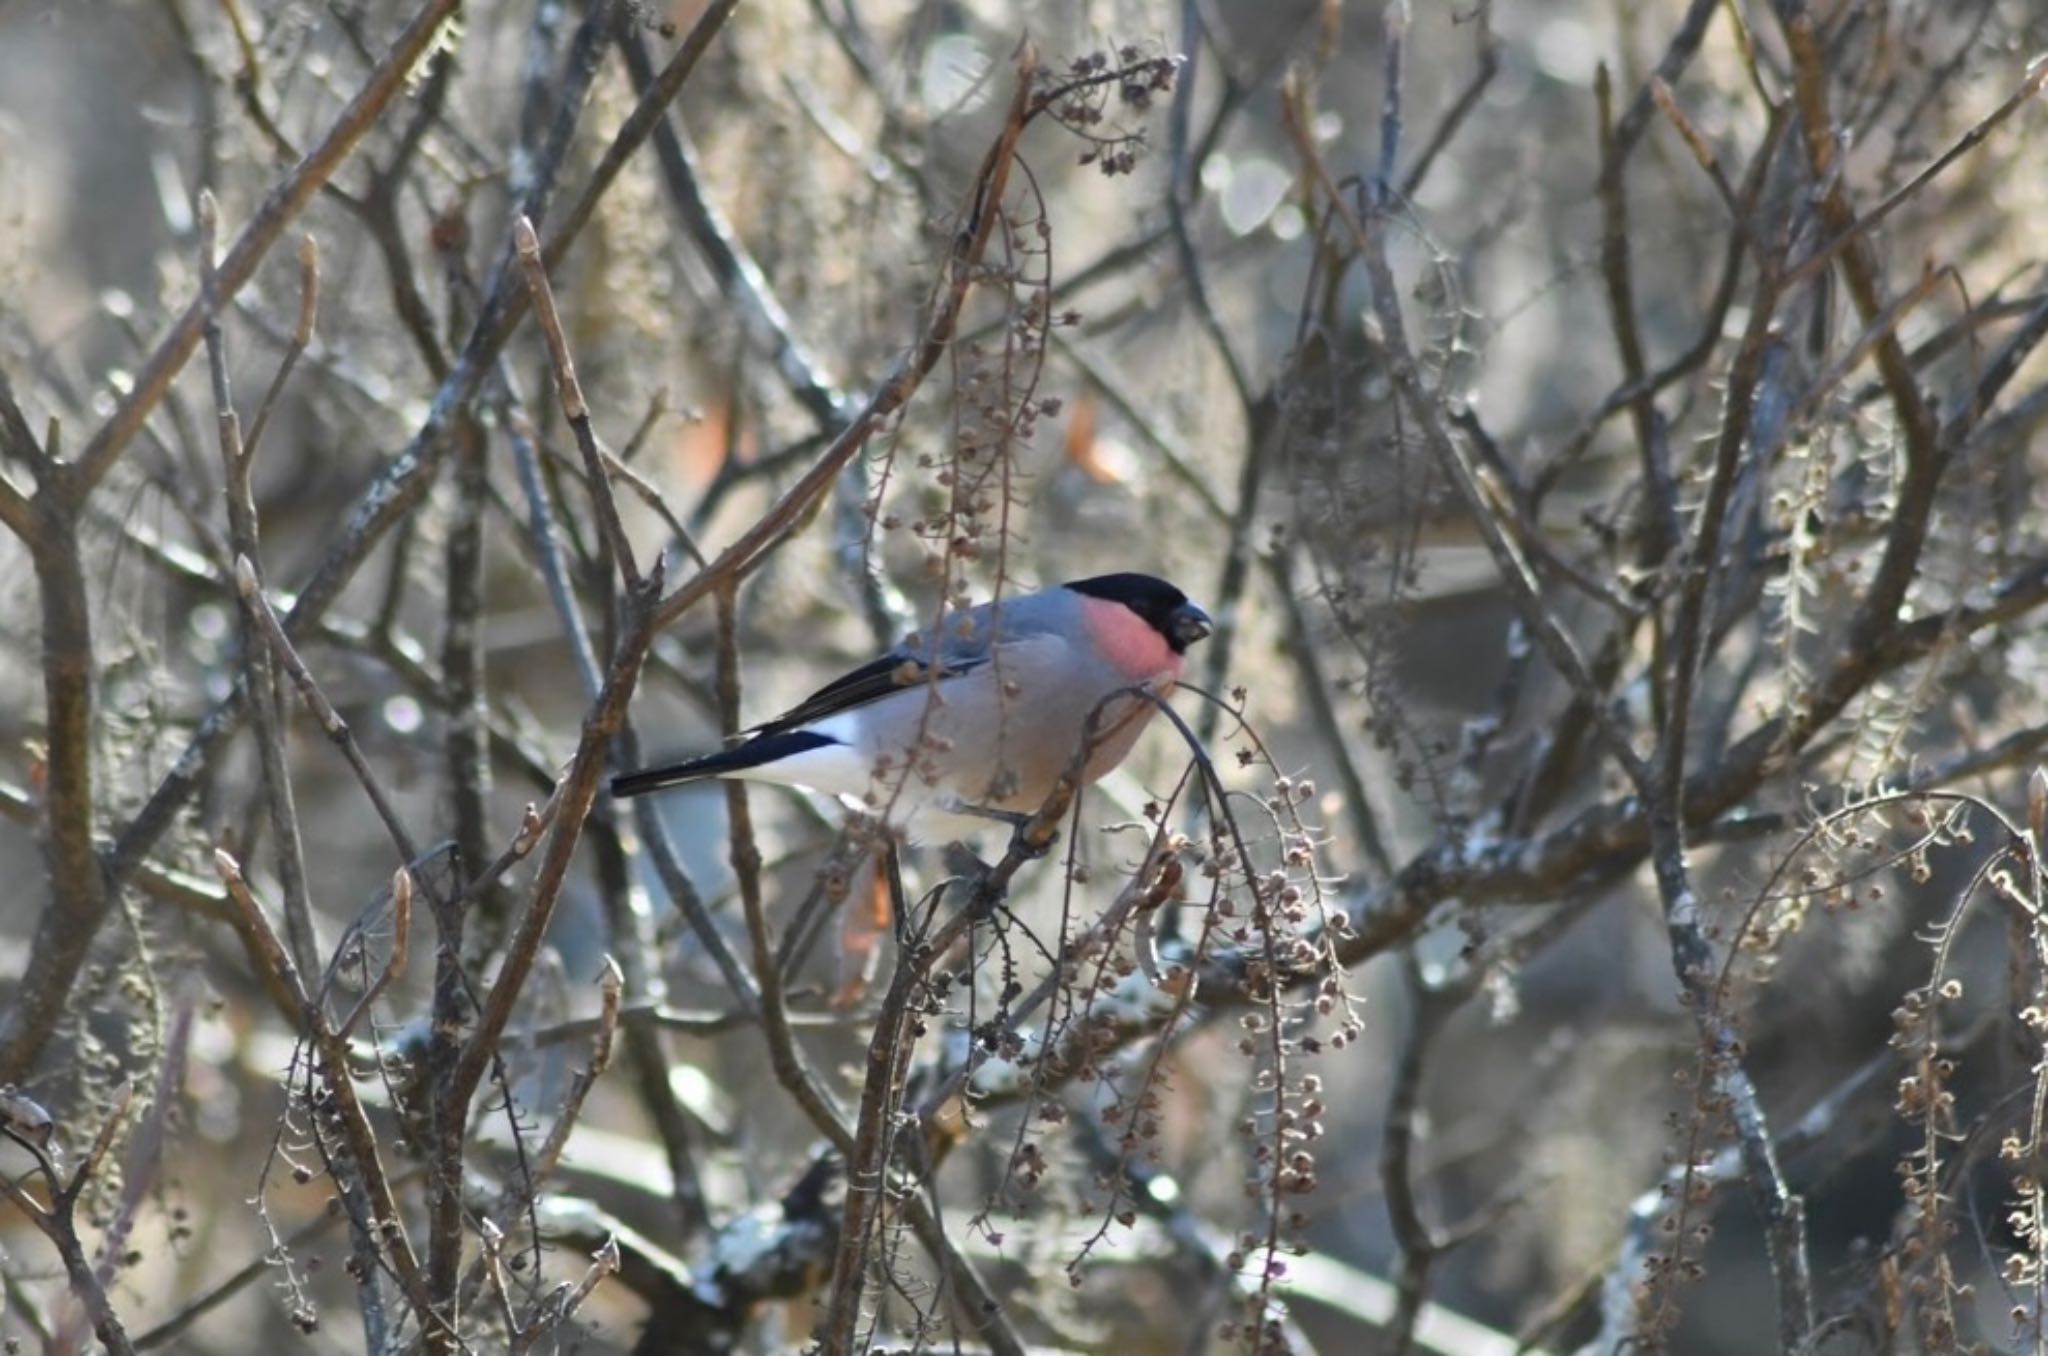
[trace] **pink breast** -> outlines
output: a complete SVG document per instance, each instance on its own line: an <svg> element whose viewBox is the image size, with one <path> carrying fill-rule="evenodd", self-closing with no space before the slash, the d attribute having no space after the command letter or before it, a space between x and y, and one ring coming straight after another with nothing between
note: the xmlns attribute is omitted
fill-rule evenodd
<svg viewBox="0 0 2048 1356"><path fill-rule="evenodd" d="M1172 650L1162 634L1122 604L1085 596L1082 603L1084 622L1095 645L1104 658L1122 674L1134 682L1150 680L1163 674L1178 678L1184 658Z"/></svg>

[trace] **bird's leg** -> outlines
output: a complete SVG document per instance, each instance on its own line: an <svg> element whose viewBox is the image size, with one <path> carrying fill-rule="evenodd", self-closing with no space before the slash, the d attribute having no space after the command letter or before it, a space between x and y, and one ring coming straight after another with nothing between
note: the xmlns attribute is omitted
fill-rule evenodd
<svg viewBox="0 0 2048 1356"><path fill-rule="evenodd" d="M1036 818L1035 813L1001 809L973 804L962 801L949 801L945 807L949 812L965 817L984 819L1007 826L1012 832L1012 846L1023 860L1036 860L1047 856L1057 835L1048 836L1043 843L1035 843L1021 832Z"/></svg>
<svg viewBox="0 0 2048 1356"><path fill-rule="evenodd" d="M989 820L1007 825L1014 831L1021 828L1034 817L1029 813L976 805L962 801L951 801L946 804L947 811L964 816Z"/></svg>

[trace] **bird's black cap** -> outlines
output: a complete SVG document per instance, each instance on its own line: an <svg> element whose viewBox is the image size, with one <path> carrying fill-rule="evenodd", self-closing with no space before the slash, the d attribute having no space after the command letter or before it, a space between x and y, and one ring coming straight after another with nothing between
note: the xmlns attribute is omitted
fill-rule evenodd
<svg viewBox="0 0 2048 1356"><path fill-rule="evenodd" d="M1135 572L1120 572L1069 582L1064 587L1079 594L1125 605L1164 636L1175 653L1184 653L1188 646L1210 634L1213 625L1209 616L1174 585L1157 577Z"/></svg>

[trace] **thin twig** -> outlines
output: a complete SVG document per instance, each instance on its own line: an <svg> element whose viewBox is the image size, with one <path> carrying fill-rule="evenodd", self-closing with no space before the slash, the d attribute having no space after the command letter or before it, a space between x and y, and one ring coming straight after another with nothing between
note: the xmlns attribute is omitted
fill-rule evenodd
<svg viewBox="0 0 2048 1356"><path fill-rule="evenodd" d="M260 787L274 841L273 856L284 907L286 936L302 974L316 971L321 952L310 898L294 790L287 765L286 728L269 647L249 596L241 601L244 681L253 693L253 720L259 757ZM213 251L217 214L212 194L203 191L198 202L200 269L208 316L203 332L213 393L229 525L228 540L239 569L247 568L254 580L259 551L259 530L251 483L254 456L244 443L230 388Z"/></svg>
<svg viewBox="0 0 2048 1356"><path fill-rule="evenodd" d="M341 164L401 90L412 68L459 5L459 0L427 0L359 91L306 156L273 188L219 265L214 295L224 304L246 286L270 248ZM102 479L164 395L201 340L202 330L213 309L204 293L190 303L144 365L114 413L78 453L74 493L82 496Z"/></svg>
<svg viewBox="0 0 2048 1356"><path fill-rule="evenodd" d="M463 1100L475 1089L494 1054L526 978L537 959L604 768L606 744L617 733L654 630L662 571L658 564L626 600L624 624L600 695L585 717L577 751L563 779L562 802L524 913L452 1076L450 1099Z"/></svg>
<svg viewBox="0 0 2048 1356"><path fill-rule="evenodd" d="M401 1222L391 1177L384 1168L378 1140L356 1089L347 1048L314 998L276 935L234 857L216 849L213 862L231 900L246 919L268 970L298 999L304 1033L314 1044L340 1132L383 1232L363 1241L380 1256L387 1258L422 1323L433 1327L432 1308L428 1302L419 1262Z"/></svg>
<svg viewBox="0 0 2048 1356"><path fill-rule="evenodd" d="M405 971L408 960L413 885L411 873L402 866L394 874L391 887L392 907L392 943L385 962L375 979L337 1028L337 1034L345 1041L393 982Z"/></svg>
<svg viewBox="0 0 2048 1356"><path fill-rule="evenodd" d="M126 1116L133 1097L133 1085L122 1085L90 1147L68 1179L60 1173L44 1138L22 1132L12 1120L0 1121L0 1135L28 1154L49 1192L48 1206L37 1200L10 1174L0 1174L0 1191L56 1248L73 1292L99 1339L114 1356L131 1356L135 1349L108 1295L103 1277L87 1256L77 1228L77 1205L84 1188L96 1177ZM67 1338L60 1328L57 1340L74 1347L75 1335Z"/></svg>
<svg viewBox="0 0 2048 1356"><path fill-rule="evenodd" d="M354 737L350 727L326 695L290 640L282 622L271 608L253 567L245 556L236 558L235 575L237 590L250 609L262 639L297 687L298 692L324 733L345 758L404 862L416 861L422 855L413 836Z"/></svg>
<svg viewBox="0 0 2048 1356"><path fill-rule="evenodd" d="M1401 199L1413 199L1423 186L1429 172L1441 153L1452 141L1481 100L1499 70L1499 47L1491 28L1492 0L1479 0L1473 13L1457 21L1473 24L1477 64L1472 78L1444 113L1416 156L1400 186Z"/></svg>
<svg viewBox="0 0 2048 1356"><path fill-rule="evenodd" d="M406 518L428 490L449 445L449 429L482 388L496 358L523 313L523 288L515 287L512 272L501 268L494 277L471 335L457 363L438 388L427 418L410 443L362 495L342 532L298 594L286 624L288 633L301 634L315 627L387 531ZM738 0L717 0L705 10L652 89L616 133L597 170L549 238L545 256L552 266L565 254L633 151L643 142L663 107L680 92ZM104 863L106 878L117 883L131 873L209 776L214 758L239 724L246 695L241 687L207 713L171 772L118 836ZM581 88L564 92L521 211L536 218L549 200L555 170L567 150L584 97ZM61 970L38 967L37 991L64 983ZM0 1040L0 1066L5 1066L5 1042Z"/></svg>
<svg viewBox="0 0 2048 1356"><path fill-rule="evenodd" d="M1966 132L1913 177L1885 198L1879 205L1844 226L1836 226L1836 234L1788 269L1786 283L1788 288L1810 280L1842 252L1865 241L1872 230L1985 139L2023 105L2035 98L2048 81L2048 56L2038 56L2031 61L2018 87L2002 104L1973 124Z"/></svg>
<svg viewBox="0 0 2048 1356"><path fill-rule="evenodd" d="M610 478L597 445L589 414L540 255L540 243L530 220L523 215L514 220L513 242L547 345L565 418L569 421L584 461L584 468L600 529L629 592L638 588L641 578L610 490Z"/></svg>
<svg viewBox="0 0 2048 1356"><path fill-rule="evenodd" d="M253 458L278 400L298 361L312 342L317 318L319 279L319 260L317 243L311 235L301 237L299 256L300 280L300 306L289 342L253 419L244 442L243 454L247 458Z"/></svg>
<svg viewBox="0 0 2048 1356"><path fill-rule="evenodd" d="M740 577L797 525L831 486L844 466L906 405L948 349L983 254L1002 213L1014 152L1028 120L1044 106L1031 98L1035 58L1028 50L1020 59L1009 112L976 177L966 217L940 270L941 282L919 340L880 384L866 403L798 481L706 568L696 573L664 600L656 624L665 627L732 579Z"/></svg>

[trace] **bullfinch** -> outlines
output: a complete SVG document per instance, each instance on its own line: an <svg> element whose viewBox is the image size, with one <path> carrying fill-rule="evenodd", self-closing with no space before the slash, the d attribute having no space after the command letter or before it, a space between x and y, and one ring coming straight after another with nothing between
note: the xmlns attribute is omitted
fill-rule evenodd
<svg viewBox="0 0 2048 1356"><path fill-rule="evenodd" d="M744 741L717 753L620 775L611 782L614 796L627 797L704 779L736 778L808 788L868 807L913 842L949 842L995 819L1015 820L1038 809L1080 748L1091 716L1101 707L1095 741L1084 767L1084 782L1097 780L1124 760L1155 708L1150 700L1120 691L1142 686L1163 697L1180 677L1188 648L1211 633L1212 619L1171 583L1141 573L1115 573L1081 580L952 614L935 637L914 632L885 654L829 683L785 714L751 729Z"/></svg>

